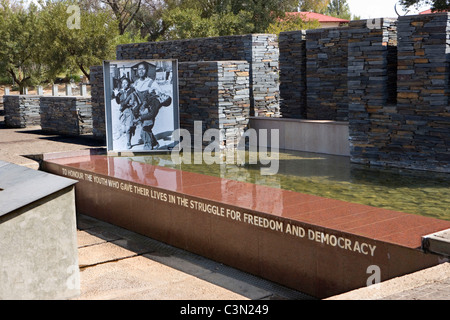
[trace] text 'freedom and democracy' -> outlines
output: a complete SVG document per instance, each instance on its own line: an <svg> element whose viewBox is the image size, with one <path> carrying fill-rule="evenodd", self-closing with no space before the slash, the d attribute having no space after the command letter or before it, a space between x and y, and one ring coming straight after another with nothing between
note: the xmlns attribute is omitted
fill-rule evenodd
<svg viewBox="0 0 450 320"><path fill-rule="evenodd" d="M104 186L135 194L141 196L184 207L189 209L214 215L266 229L291 235L299 238L317 242L318 243L370 256L374 256L376 245L351 239L345 237L332 234L269 218L253 214L222 206L188 198L184 196L176 195L154 189L149 187L137 185L124 181L120 181L91 174L81 172L69 169L62 168L62 174L69 177L94 183Z"/></svg>

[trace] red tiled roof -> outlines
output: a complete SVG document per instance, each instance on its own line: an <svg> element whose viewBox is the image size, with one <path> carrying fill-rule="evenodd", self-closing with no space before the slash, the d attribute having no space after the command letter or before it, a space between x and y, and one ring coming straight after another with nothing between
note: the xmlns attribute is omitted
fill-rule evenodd
<svg viewBox="0 0 450 320"><path fill-rule="evenodd" d="M290 15L301 15L305 20L305 18L311 20L318 20L320 24L321 23L332 22L347 23L350 21L348 20L342 19L317 13L311 12L288 12L285 14Z"/></svg>
<svg viewBox="0 0 450 320"><path fill-rule="evenodd" d="M433 13L431 9L428 9L428 10L418 13L421 14L427 14L438 13L438 11L434 12ZM440 11L443 12L448 12L446 11Z"/></svg>

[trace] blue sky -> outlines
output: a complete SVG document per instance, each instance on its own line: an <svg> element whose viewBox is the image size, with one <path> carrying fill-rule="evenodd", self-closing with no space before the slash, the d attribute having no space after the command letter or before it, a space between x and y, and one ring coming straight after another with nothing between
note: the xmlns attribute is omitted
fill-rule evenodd
<svg viewBox="0 0 450 320"><path fill-rule="evenodd" d="M398 0L347 0L347 2L353 15L361 16L361 19L372 18L393 17L397 16L394 9L395 4L398 3ZM429 9L429 6L420 8L420 10L411 10L408 14L414 14ZM401 6L397 5L397 10L401 15L405 14Z"/></svg>

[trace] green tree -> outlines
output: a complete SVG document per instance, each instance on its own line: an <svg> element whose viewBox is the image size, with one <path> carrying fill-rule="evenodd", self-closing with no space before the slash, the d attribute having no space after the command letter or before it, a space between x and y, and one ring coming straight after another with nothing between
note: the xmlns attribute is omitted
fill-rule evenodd
<svg viewBox="0 0 450 320"><path fill-rule="evenodd" d="M165 25L162 22L162 16L166 9L166 5L162 1L156 0L143 0L140 10L137 13L134 18L134 22L130 25L128 29L131 34L139 34L142 38L146 38L148 42L149 41L155 41L165 33L166 31Z"/></svg>
<svg viewBox="0 0 450 320"><path fill-rule="evenodd" d="M349 20L351 20L351 16L350 8L346 0L331 0L325 12L328 15L339 18Z"/></svg>
<svg viewBox="0 0 450 320"><path fill-rule="evenodd" d="M43 64L43 56L44 48L42 44L43 26L38 8L33 3L26 8L12 4L6 0L2 0L0 4L0 44L0 71L4 74L8 74L19 88L20 92L23 93L25 87L35 85L44 81L53 71L47 65Z"/></svg>
<svg viewBox="0 0 450 320"><path fill-rule="evenodd" d="M164 1L158 0L79 0L80 7L85 11L102 13L107 12L117 21L118 30L121 35L127 34L132 37L137 37L144 38L148 41L154 41L166 31L162 22L162 15L169 7Z"/></svg>
<svg viewBox="0 0 450 320"><path fill-rule="evenodd" d="M433 11L446 11L450 10L450 1L448 0L399 0L399 4L403 6L406 9L413 6L430 5Z"/></svg>
<svg viewBox="0 0 450 320"><path fill-rule="evenodd" d="M168 7L167 11L163 16L163 24L167 34L161 39L172 39L207 36L217 36L256 33L262 33L266 32L270 25L280 17L283 17L286 11L292 11L298 1L288 0L246 0L242 1L232 0L167 0L166 2ZM190 32L189 28L194 28Z"/></svg>
<svg viewBox="0 0 450 320"><path fill-rule="evenodd" d="M101 2L109 6L114 14L120 36L124 34L129 26L135 21L135 18L139 12L143 1L141 0L102 0Z"/></svg>
<svg viewBox="0 0 450 320"><path fill-rule="evenodd" d="M196 9L186 9L176 8L165 13L163 16L164 21L166 25L170 26L164 36L161 40L172 40L216 36L216 32L213 21L210 19L201 17L201 12Z"/></svg>
<svg viewBox="0 0 450 320"><path fill-rule="evenodd" d="M108 60L115 59L115 49L117 45L121 43L137 42L144 41L140 38L133 37L125 31L122 35L118 27L119 22L108 11L89 11L80 7L80 24L79 28L73 28L68 25L68 21L72 13L68 9L70 5L76 5L78 1L72 0L65 0L54 2L47 2L41 13L42 20L46 27L46 35L44 40L46 45L45 58L45 63L51 66L53 70L66 71L64 72L76 73L80 71L89 79L89 67L95 65L101 64L103 60Z"/></svg>
<svg viewBox="0 0 450 320"><path fill-rule="evenodd" d="M321 13L325 13L329 4L330 0L300 0L299 3L299 11L306 12L306 11L310 12Z"/></svg>
<svg viewBox="0 0 450 320"><path fill-rule="evenodd" d="M222 7L226 6L231 9L231 13L237 14L243 11L248 12L251 16L251 20L254 26L252 33L262 33L266 32L267 28L280 17L284 17L285 13L292 10L297 1L287 0L249 0L245 1L229 0L223 2Z"/></svg>
<svg viewBox="0 0 450 320"><path fill-rule="evenodd" d="M267 30L268 33L277 34L281 32L300 30L315 29L320 28L320 24L318 20L312 19L314 20L303 20L301 16L299 15L290 14L285 16L284 18L281 18L271 24Z"/></svg>

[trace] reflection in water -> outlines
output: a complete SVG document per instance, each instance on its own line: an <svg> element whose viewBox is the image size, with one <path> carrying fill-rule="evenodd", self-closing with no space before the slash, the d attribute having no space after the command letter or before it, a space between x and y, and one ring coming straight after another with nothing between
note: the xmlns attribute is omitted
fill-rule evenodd
<svg viewBox="0 0 450 320"><path fill-rule="evenodd" d="M240 166L229 164L202 165L196 164L185 164L177 165L172 162L170 154L163 154L133 157L132 160L171 168L257 184L356 203L443 219L450 220L450 174L423 172L395 169L377 169L351 164L348 157L336 156L290 151L280 152L279 159L279 170L277 175L269 176L264 176L260 174L261 165L248 165Z"/></svg>

